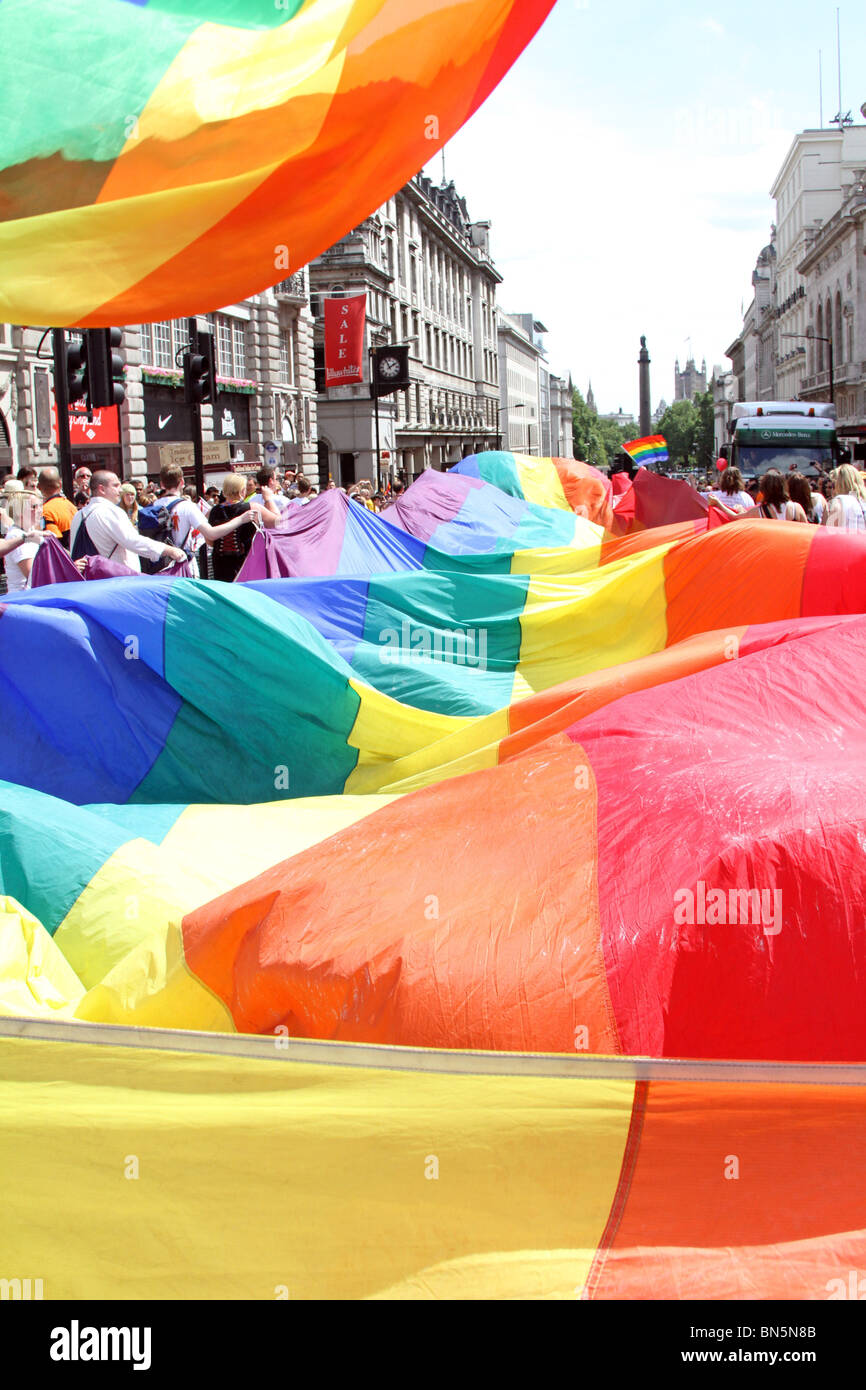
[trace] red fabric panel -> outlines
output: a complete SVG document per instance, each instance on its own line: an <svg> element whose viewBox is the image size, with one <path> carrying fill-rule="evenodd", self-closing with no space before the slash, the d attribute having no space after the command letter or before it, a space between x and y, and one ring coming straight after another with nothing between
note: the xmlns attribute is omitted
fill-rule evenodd
<svg viewBox="0 0 866 1390"><path fill-rule="evenodd" d="M804 615L859 612L866 612L866 535L854 532L849 533L832 528L816 527L811 529L813 539L804 575L802 609Z"/></svg>
<svg viewBox="0 0 866 1390"><path fill-rule="evenodd" d="M599 901L609 985L624 1049L628 1054L859 1061L866 1059L866 1022L861 983L866 961L866 925L859 907L866 895L866 786L862 774L866 751L862 698L866 677L866 619L859 616L791 627L787 641L776 625L763 646L758 633L726 662L678 681L627 696L575 725L568 733L586 751L598 788ZM732 889L764 892L765 919L717 919L709 891L721 891L727 913ZM695 921L686 920L690 895Z"/></svg>

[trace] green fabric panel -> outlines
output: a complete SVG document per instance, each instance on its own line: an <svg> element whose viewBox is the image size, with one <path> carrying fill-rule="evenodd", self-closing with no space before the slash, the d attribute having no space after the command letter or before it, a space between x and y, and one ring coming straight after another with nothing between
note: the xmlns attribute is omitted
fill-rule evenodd
<svg viewBox="0 0 866 1390"><path fill-rule="evenodd" d="M536 504L528 504L528 509L510 540L509 545L514 551L534 549L567 547L573 542L575 531L575 517L573 512L542 507Z"/></svg>
<svg viewBox="0 0 866 1390"><path fill-rule="evenodd" d="M0 782L0 893L13 897L42 923L52 936L83 890L102 866L120 846L132 837L123 827L61 799L7 782Z"/></svg>
<svg viewBox="0 0 866 1390"><path fill-rule="evenodd" d="M185 5L171 6L172 13L114 0L88 0L85 5L64 0L0 0L0 129L4 130L0 158L3 168L60 153L68 160L106 162L116 158L129 137L132 127L160 80L201 20Z"/></svg>
<svg viewBox="0 0 866 1390"><path fill-rule="evenodd" d="M148 9L183 18L192 17L199 22L208 22L250 29L264 29L277 27L291 18L303 7L305 0L148 0Z"/></svg>
<svg viewBox="0 0 866 1390"><path fill-rule="evenodd" d="M340 794L357 761L357 751L347 744L360 704L360 696L349 686L350 668L305 619L246 587L187 581L172 586L165 627L165 677L184 700L162 752L130 801L168 803L182 795L186 802L246 804L312 795Z"/></svg>
<svg viewBox="0 0 866 1390"><path fill-rule="evenodd" d="M125 832L124 839L144 839L159 846L187 807L186 803L164 804L137 804L118 805L107 803L88 805L85 810L108 821Z"/></svg>
<svg viewBox="0 0 866 1390"><path fill-rule="evenodd" d="M501 452L488 454L479 460L479 472L482 480L495 486L512 496L523 498L524 494L517 467L512 455Z"/></svg>
<svg viewBox="0 0 866 1390"><path fill-rule="evenodd" d="M477 575L509 575L511 571L511 563L513 551L513 541L503 542L501 554L493 551L471 555L452 556L428 544L424 556L424 570L433 573L452 573L469 577Z"/></svg>
<svg viewBox="0 0 866 1390"><path fill-rule="evenodd" d="M370 580L363 638L356 647L352 662L353 670L372 685L405 704L433 712L462 716L489 713L507 704L511 697L514 673L520 657L520 619L525 603L529 576L497 577L419 572L411 575L390 575Z"/></svg>

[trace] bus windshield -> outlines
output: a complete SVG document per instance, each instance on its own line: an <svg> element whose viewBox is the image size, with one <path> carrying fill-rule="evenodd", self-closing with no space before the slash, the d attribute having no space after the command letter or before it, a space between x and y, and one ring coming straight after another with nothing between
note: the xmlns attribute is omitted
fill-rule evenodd
<svg viewBox="0 0 866 1390"><path fill-rule="evenodd" d="M777 469L784 474L793 471L802 472L813 465L826 469L835 465L833 448L814 445L790 445L762 446L746 445L738 447L736 463L743 475L747 477L759 477L770 469Z"/></svg>

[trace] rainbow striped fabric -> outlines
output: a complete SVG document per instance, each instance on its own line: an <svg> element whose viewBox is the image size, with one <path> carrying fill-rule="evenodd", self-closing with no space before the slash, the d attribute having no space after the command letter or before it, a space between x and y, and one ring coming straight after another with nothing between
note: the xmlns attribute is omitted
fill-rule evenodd
<svg viewBox="0 0 866 1390"><path fill-rule="evenodd" d="M551 460L520 461L509 455L480 455L462 465L484 466L485 460L494 458L509 492L482 480L478 473L425 471L394 504L378 515L351 501L338 489L327 491L303 507L288 507L279 528L259 534L239 577L242 581L267 578L336 575L367 575L416 569L493 574L524 573L541 569L567 571L598 563L606 527L613 525L609 482L593 468L572 461L566 480L570 495L581 516L569 508L561 479ZM525 500L527 495L545 498L543 503Z"/></svg>
<svg viewBox="0 0 866 1390"><path fill-rule="evenodd" d="M281 280L330 246L396 191L463 125L498 83L549 13L554 0L427 0L422 6L392 0L8 0L0 2L0 217L0 322L102 326L171 318L232 303Z"/></svg>
<svg viewBox="0 0 866 1390"><path fill-rule="evenodd" d="M295 1297L833 1297L838 1273L866 1259L859 1179L866 1108L866 1025L859 984L866 962L866 804L859 770L866 756L866 536L749 519L697 534L692 522L615 539L581 517L590 532L550 571L543 547L522 573L486 551L436 549L437 566L220 585L183 579L140 578L54 586L8 599L0 626L0 1159L15 1196L4 1212L4 1249L17 1268L42 1272L52 1297L270 1297L285 1284ZM151 1178L134 1208L109 1200L117 1147L144 1156ZM71 1155L67 1183L48 1182L56 1152ZM371 1201L381 1215L374 1236L358 1237ZM733 1154L750 1183L725 1182ZM435 1189L437 1221L417 1219ZM183 1252L167 1275L166 1241Z"/></svg>
<svg viewBox="0 0 866 1390"><path fill-rule="evenodd" d="M622 444L622 448L638 466L644 466L654 463L667 462L669 457L667 443L664 436L657 435L639 438Z"/></svg>

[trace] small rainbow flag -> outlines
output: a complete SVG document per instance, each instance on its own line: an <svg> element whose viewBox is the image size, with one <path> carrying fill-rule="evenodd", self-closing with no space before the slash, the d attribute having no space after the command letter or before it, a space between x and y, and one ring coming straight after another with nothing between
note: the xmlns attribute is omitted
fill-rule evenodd
<svg viewBox="0 0 866 1390"><path fill-rule="evenodd" d="M662 435L644 437L623 443L622 448L639 467L654 463L668 462L669 456L666 440Z"/></svg>

